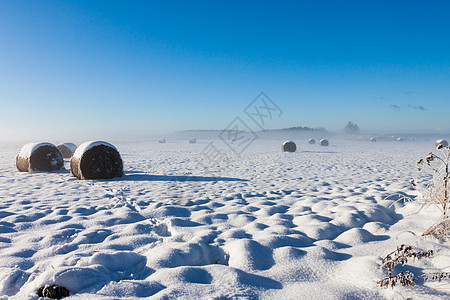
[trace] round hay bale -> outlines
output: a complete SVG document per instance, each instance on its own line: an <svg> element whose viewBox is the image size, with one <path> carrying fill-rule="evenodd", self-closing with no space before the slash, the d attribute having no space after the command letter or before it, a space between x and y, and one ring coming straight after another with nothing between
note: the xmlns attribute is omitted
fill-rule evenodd
<svg viewBox="0 0 450 300"><path fill-rule="evenodd" d="M441 149L448 146L448 142L447 141L443 139L440 139L436 141L435 144L436 149Z"/></svg>
<svg viewBox="0 0 450 300"><path fill-rule="evenodd" d="M296 144L292 141L285 141L282 145L282 152L295 152L296 150Z"/></svg>
<svg viewBox="0 0 450 300"><path fill-rule="evenodd" d="M371 139L370 137L370 142L376 142L377 141L376 138L372 137Z"/></svg>
<svg viewBox="0 0 450 300"><path fill-rule="evenodd" d="M23 172L44 171L54 171L59 170L64 167L64 162L63 157L60 151L54 144L48 143L29 143L23 146L16 158L16 165L19 171Z"/></svg>
<svg viewBox="0 0 450 300"><path fill-rule="evenodd" d="M404 141L404 138L400 137L399 138L398 136L397 141L402 142Z"/></svg>
<svg viewBox="0 0 450 300"><path fill-rule="evenodd" d="M75 144L71 143L62 143L58 145L57 146L63 156L63 158L71 158L77 147Z"/></svg>
<svg viewBox="0 0 450 300"><path fill-rule="evenodd" d="M315 144L315 139L311 138L310 140L309 138L308 144Z"/></svg>
<svg viewBox="0 0 450 300"><path fill-rule="evenodd" d="M162 139L159 139L158 143L166 143L166 139L164 138L160 138Z"/></svg>
<svg viewBox="0 0 450 300"><path fill-rule="evenodd" d="M70 161L71 173L80 180L93 179L109 179L123 176L123 162L117 149L112 145L106 142L98 141L90 141L82 144L77 148Z"/></svg>
<svg viewBox="0 0 450 300"><path fill-rule="evenodd" d="M320 146L328 146L329 144L328 140L324 139L321 139L319 143L320 143Z"/></svg>
<svg viewBox="0 0 450 300"><path fill-rule="evenodd" d="M189 144L195 144L197 142L196 138L190 138L189 140Z"/></svg>

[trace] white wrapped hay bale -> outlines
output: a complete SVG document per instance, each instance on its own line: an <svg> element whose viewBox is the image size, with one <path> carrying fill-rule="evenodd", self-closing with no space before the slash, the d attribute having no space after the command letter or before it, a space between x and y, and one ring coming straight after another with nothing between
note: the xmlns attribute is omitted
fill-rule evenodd
<svg viewBox="0 0 450 300"><path fill-rule="evenodd" d="M440 139L435 142L435 146L437 149L441 149L448 146L448 142L447 141L443 139Z"/></svg>
<svg viewBox="0 0 450 300"><path fill-rule="evenodd" d="M311 138L310 140L309 138L308 144L315 144L315 139Z"/></svg>
<svg viewBox="0 0 450 300"><path fill-rule="evenodd" d="M109 179L123 176L123 162L117 149L112 145L106 142L100 141L90 141L82 144L77 148L70 161L71 171L72 174L79 179L83 180L90 179Z"/></svg>
<svg viewBox="0 0 450 300"><path fill-rule="evenodd" d="M48 143L29 143L23 146L16 158L16 165L19 171L23 172L44 171L54 171L59 170L64 167L64 162L63 157L60 151L54 144Z"/></svg>
<svg viewBox="0 0 450 300"><path fill-rule="evenodd" d="M322 146L328 146L329 144L328 140L326 139L321 139L319 143L321 147Z"/></svg>
<svg viewBox="0 0 450 300"><path fill-rule="evenodd" d="M285 141L282 145L282 152L295 152L296 150L296 144L292 141Z"/></svg>
<svg viewBox="0 0 450 300"><path fill-rule="evenodd" d="M57 146L61 153L64 159L65 158L71 158L73 154L76 151L77 147L78 146L72 143L60 143L62 144L58 144Z"/></svg>
<svg viewBox="0 0 450 300"><path fill-rule="evenodd" d="M196 138L190 138L189 140L189 144L195 144L197 142Z"/></svg>

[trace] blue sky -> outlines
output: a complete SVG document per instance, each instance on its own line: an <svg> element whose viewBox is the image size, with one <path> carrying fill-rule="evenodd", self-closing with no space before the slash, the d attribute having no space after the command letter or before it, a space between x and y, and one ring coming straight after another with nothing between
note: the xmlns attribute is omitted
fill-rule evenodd
<svg viewBox="0 0 450 300"><path fill-rule="evenodd" d="M350 120L357 123L364 132L450 132L450 17L449 1L396 1L211 1L5 1L0 1L0 133L5 138L30 135L80 137L129 136L188 129L223 129L237 116L244 116L243 109L263 90L285 113L268 125L268 129L298 126L323 127L331 131L339 131Z"/></svg>

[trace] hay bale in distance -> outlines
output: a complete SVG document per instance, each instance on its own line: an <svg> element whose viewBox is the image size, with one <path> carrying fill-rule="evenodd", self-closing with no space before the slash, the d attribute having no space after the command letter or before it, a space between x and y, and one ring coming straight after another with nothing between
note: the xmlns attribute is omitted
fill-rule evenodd
<svg viewBox="0 0 450 300"><path fill-rule="evenodd" d="M123 176L123 162L117 149L112 145L106 142L98 141L90 141L82 144L77 148L70 161L71 173L80 180L93 179L109 179Z"/></svg>
<svg viewBox="0 0 450 300"><path fill-rule="evenodd" d="M189 140L189 144L195 144L197 142L196 138L190 138Z"/></svg>
<svg viewBox="0 0 450 300"><path fill-rule="evenodd" d="M370 142L376 142L377 141L376 138L372 137L370 138Z"/></svg>
<svg viewBox="0 0 450 300"><path fill-rule="evenodd" d="M77 147L78 146L72 143L60 143L62 144L58 144L57 146L63 156L63 158L71 158Z"/></svg>
<svg viewBox="0 0 450 300"><path fill-rule="evenodd" d="M441 149L448 146L448 142L447 141L443 139L440 139L436 141L435 144L436 149Z"/></svg>
<svg viewBox="0 0 450 300"><path fill-rule="evenodd" d="M164 138L162 138L158 140L158 143L166 143L166 139Z"/></svg>
<svg viewBox="0 0 450 300"><path fill-rule="evenodd" d="M319 143L321 147L322 146L328 146L329 144L328 140L326 139L321 139Z"/></svg>
<svg viewBox="0 0 450 300"><path fill-rule="evenodd" d="M296 150L296 144L292 141L285 141L282 145L282 152L295 152Z"/></svg>
<svg viewBox="0 0 450 300"><path fill-rule="evenodd" d="M405 140L403 139L405 138L399 137L398 136L397 141L401 142Z"/></svg>
<svg viewBox="0 0 450 300"><path fill-rule="evenodd" d="M310 140L309 138L308 144L315 144L315 139L311 138Z"/></svg>
<svg viewBox="0 0 450 300"><path fill-rule="evenodd" d="M47 172L59 170L64 167L64 161L62 155L60 151L54 144L48 143L29 143L23 146L16 158L16 165L19 171L24 172L43 171L47 171Z"/></svg>

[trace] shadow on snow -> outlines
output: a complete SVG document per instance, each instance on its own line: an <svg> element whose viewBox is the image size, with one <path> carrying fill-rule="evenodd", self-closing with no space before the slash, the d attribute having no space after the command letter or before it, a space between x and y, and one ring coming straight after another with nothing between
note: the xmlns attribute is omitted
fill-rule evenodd
<svg viewBox="0 0 450 300"><path fill-rule="evenodd" d="M188 182L192 181L205 182L228 181L249 181L246 179L235 178L229 177L219 177L197 176L190 176L182 175L184 176L166 175L154 175L143 173L134 173L136 172L131 173L125 172L124 177L112 179L115 181L156 181L179 182Z"/></svg>

